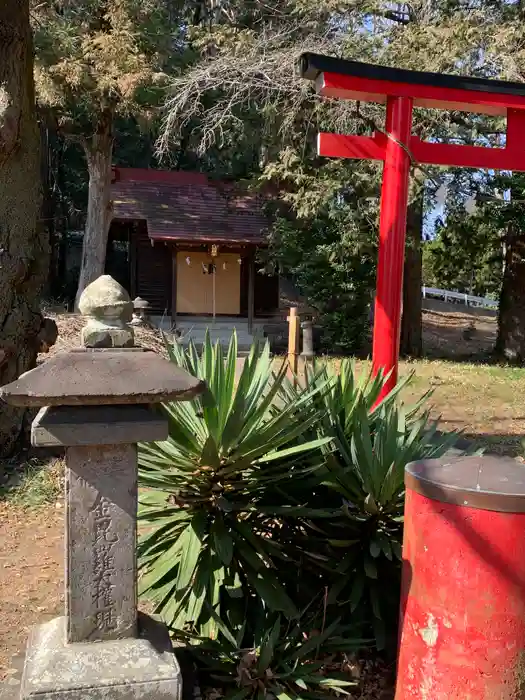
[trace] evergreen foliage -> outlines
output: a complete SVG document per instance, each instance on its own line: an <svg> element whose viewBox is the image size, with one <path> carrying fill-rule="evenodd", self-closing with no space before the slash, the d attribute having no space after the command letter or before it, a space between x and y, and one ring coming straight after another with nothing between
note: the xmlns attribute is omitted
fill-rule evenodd
<svg viewBox="0 0 525 700"><path fill-rule="evenodd" d="M134 118L136 124L146 126L154 116L154 109L159 103L167 75L162 71L169 65L166 57L174 48L166 4L161 0L133 0L83 0L79 2L62 1L50 3L34 3L33 22L36 54L35 61L35 82L42 119L55 128L68 141L79 145L84 152L89 179L85 234L77 298L85 286L103 273L108 232L111 218L110 184L115 122L118 117Z"/></svg>
<svg viewBox="0 0 525 700"><path fill-rule="evenodd" d="M294 62L301 51L310 50L401 67L522 80L523 50L518 29L523 18L522 2L465 3L459 0L416 0L411 4L348 0L320 4L311 0L278 1L186 0L84 0L80 3L62 2L35 4L33 15L36 45L36 79L43 116L70 139L83 144L89 168L89 154L103 144L93 142L102 121L114 137L103 142L108 160L114 147L116 163L200 170L220 178L244 179L256 185L270 180L282 203L272 241L272 252L286 274L292 274L317 306L328 314L326 344L339 334L341 347L353 350L360 345L373 275L367 260L373 260L380 184L379 169L365 163L334 163L315 157L315 135L319 129L365 134L383 126L383 107L318 99L307 82L294 77ZM485 205L483 226L450 201L444 225L439 228L436 242L425 246L425 277L448 284L499 293L498 280L505 273L507 297L519 299L515 292L521 287L521 239L514 225L510 240L514 265L502 265L504 233L499 225L501 205L490 199L498 180L484 176ZM414 132L422 137L488 146L502 145L503 119L452 112L416 110ZM338 330L333 332L328 302L316 289L308 259L303 264L289 247L300 240L301 248L318 255L321 230L326 229L326 248L338 247L345 252L345 269L323 264L323 270L334 270L334 288L326 291L328 298L362 298L352 312L362 314L351 339L348 335L347 314L341 314ZM95 196L80 173L85 166L70 147L65 153L67 169L80 175L65 178L62 196L76 203L71 211L104 211L109 187L100 185L97 207L86 205ZM415 168L425 183L425 212L433 208L433 195L447 178L436 168ZM455 173L453 179L463 193L479 190L478 173ZM523 321L511 310L501 329L500 345L505 346L512 326L517 339ZM420 266L420 238L412 232L407 265ZM405 300L415 296L419 275L405 270ZM440 241L450 246L450 260L459 260L457 276L449 271ZM418 307L402 320L414 328L422 323ZM353 254L367 261L363 275L354 275ZM111 124L100 118L110 106ZM108 216L93 223L105 230ZM343 198L345 209L333 215ZM403 333L403 338L419 337L417 333ZM419 355L417 347L404 349Z"/></svg>

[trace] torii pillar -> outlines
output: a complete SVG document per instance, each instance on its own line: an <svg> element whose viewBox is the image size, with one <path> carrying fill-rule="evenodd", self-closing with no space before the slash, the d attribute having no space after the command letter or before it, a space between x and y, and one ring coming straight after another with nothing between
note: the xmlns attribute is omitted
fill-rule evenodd
<svg viewBox="0 0 525 700"><path fill-rule="evenodd" d="M518 171L525 171L525 84L399 69L368 64L309 53L304 53L299 60L298 71L300 76L314 81L317 93L325 97L386 104L385 130L369 136L360 136L319 133L318 150L320 156L380 160L384 162L380 214L379 246L373 340L373 373L382 371L389 375L378 400L388 394L397 384L401 318L404 257L410 169L411 163ZM465 111L507 117L506 148L489 148L422 141L412 134L412 113L414 107Z"/></svg>

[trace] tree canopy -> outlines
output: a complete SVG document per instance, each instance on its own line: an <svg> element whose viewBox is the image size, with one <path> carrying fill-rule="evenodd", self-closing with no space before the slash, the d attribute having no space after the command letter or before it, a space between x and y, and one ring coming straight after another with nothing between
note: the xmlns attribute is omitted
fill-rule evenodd
<svg viewBox="0 0 525 700"><path fill-rule="evenodd" d="M115 144L114 160L132 164L132 142L146 165L205 171L218 178L245 179L255 186L268 182L279 195L271 243L272 261L293 276L313 302L329 317L331 306L349 308L346 321L339 320L339 328L353 326L355 342L344 339L346 349L355 350L367 326L366 308L373 284L381 169L374 163L335 161L317 158L315 137L319 130L362 134L384 129L383 107L318 98L311 85L297 77L294 68L299 53L307 50L402 67L522 81L523 51L520 28L524 13L522 2L445 0L386 3L382 1L330 0L321 4L312 0L151 0L83 0L79 3L63 1L35 5L36 75L39 102L67 139L82 143L87 157L89 180L84 269L79 288L102 268L110 211L108 172ZM503 235L502 209L493 192L498 180L468 171L446 174L440 169L423 167L413 160L414 176L405 273L404 351L413 354L421 353L421 310L417 303L423 251L425 277L496 293L505 274L519 287L521 267L503 264L504 253L511 263L521 258L508 251L520 237ZM434 110L416 110L413 131L423 138L489 146L502 145L503 119ZM436 239L421 247L423 218L435 205L435 194L446 180L448 184L447 215L436 231ZM475 215L464 215L463 200L483 193L484 207ZM356 315L348 294L359 297L361 324L348 323ZM337 282L323 289L328 269ZM301 250L311 251L308 261L301 261ZM507 326L502 321L502 348ZM366 261L363 275L359 261Z"/></svg>
<svg viewBox="0 0 525 700"><path fill-rule="evenodd" d="M159 0L83 0L79 2L62 0L54 3L34 3L33 18L36 50L35 75L38 102L45 118L54 124L65 138L80 145L85 155L89 177L86 223L78 293L104 271L107 237L111 218L110 185L115 119L119 116L135 118L139 124L147 125L153 117L167 76L164 72L174 45L173 27L177 27L176 18L170 18L167 4Z"/></svg>

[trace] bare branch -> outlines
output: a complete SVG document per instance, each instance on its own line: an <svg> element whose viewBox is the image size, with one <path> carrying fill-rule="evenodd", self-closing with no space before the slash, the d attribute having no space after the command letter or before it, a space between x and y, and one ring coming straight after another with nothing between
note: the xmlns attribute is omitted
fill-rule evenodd
<svg viewBox="0 0 525 700"><path fill-rule="evenodd" d="M303 119L306 102L313 122L322 116L325 128L343 132L355 124L352 105L344 101L320 99L313 91L310 83L295 75L295 63L300 53L307 51L336 53L339 45L331 32L297 41L295 37L301 32L299 27L289 27L284 31L263 33L235 55L222 54L204 63L200 63L173 81L157 150L161 156L170 150L170 146L193 121L198 124L199 153L203 153L213 145L221 142L223 135L231 128L244 129L242 115L254 108L263 113L266 132L274 135L278 133L283 141L296 130L299 119ZM204 97L213 93L212 106L204 105Z"/></svg>

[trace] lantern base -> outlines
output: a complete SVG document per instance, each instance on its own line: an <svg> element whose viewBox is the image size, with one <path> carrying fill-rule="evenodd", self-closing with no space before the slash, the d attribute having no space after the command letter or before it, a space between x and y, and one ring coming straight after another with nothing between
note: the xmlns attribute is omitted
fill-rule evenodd
<svg viewBox="0 0 525 700"><path fill-rule="evenodd" d="M140 637L93 643L66 643L66 617L60 617L33 629L29 639L20 693L21 700L86 700L143 700L180 700L182 688L181 672L172 647L167 628L160 622L144 614L139 614Z"/></svg>

